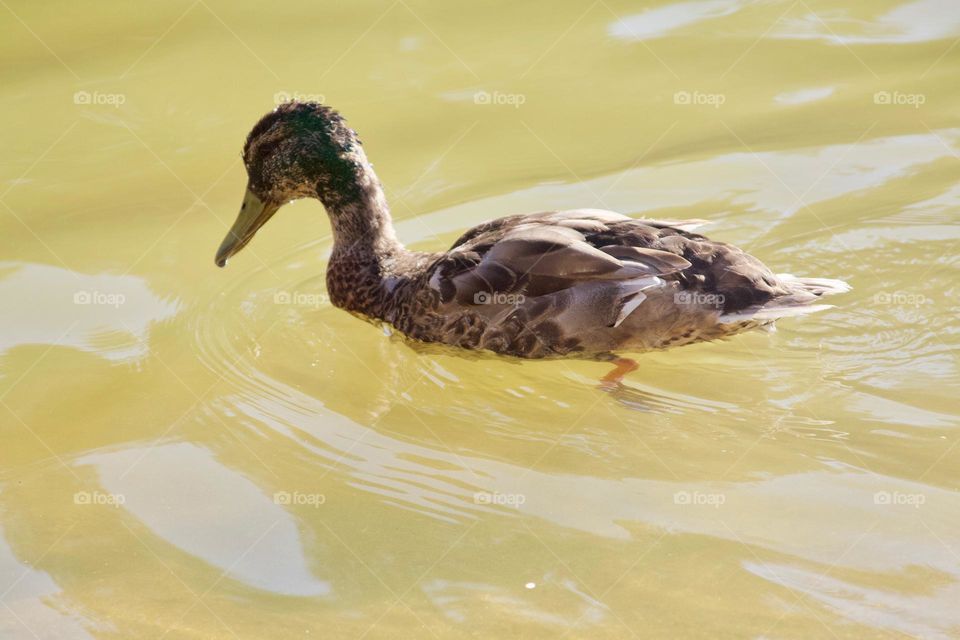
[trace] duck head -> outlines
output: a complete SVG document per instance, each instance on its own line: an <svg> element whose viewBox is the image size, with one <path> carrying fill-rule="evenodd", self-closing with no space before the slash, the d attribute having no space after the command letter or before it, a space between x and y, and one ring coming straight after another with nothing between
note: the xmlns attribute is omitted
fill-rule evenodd
<svg viewBox="0 0 960 640"><path fill-rule="evenodd" d="M243 248L284 203L301 198L315 198L320 199L334 220L338 212L354 209L379 193L379 186L355 132L347 126L344 118L332 108L313 102L292 102L282 104L262 118L249 133L243 151L243 158L248 176L248 184L239 215L217 251L215 261L218 266L224 267L228 259Z"/></svg>

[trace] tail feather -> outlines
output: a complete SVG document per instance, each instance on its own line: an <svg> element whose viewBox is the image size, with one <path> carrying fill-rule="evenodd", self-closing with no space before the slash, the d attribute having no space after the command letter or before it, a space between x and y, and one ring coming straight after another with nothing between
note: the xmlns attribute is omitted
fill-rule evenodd
<svg viewBox="0 0 960 640"><path fill-rule="evenodd" d="M803 315L833 308L828 304L814 304L821 296L843 293L851 289L850 285L841 280L825 278L799 278L789 274L778 274L778 278L792 291L786 295L776 297L764 304L721 315L717 322L724 324L748 321L769 322L785 317Z"/></svg>
<svg viewBox="0 0 960 640"><path fill-rule="evenodd" d="M778 274L779 279L788 285L796 285L800 290L809 292L817 296L838 294L847 292L851 290L850 285L844 281L838 279L797 277L790 274Z"/></svg>

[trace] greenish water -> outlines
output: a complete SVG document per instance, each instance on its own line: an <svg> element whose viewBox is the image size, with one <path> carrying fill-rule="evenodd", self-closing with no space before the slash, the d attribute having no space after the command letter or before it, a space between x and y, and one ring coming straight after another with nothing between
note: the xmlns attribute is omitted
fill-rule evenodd
<svg viewBox="0 0 960 640"><path fill-rule="evenodd" d="M950 638L960 636L960 544L957 253L960 213L960 7L948 0L459 3L389 2L251 4L204 0L160 4L27 2L0 2L0 141L0 638L79 638ZM448 246L466 227L513 212L594 206L657 218L710 218L709 236L738 244L780 272L847 279L855 288L824 313L779 322L779 331L645 355L622 393L606 394L595 385L607 365L575 361L522 363L412 347L329 305L322 276L330 248L329 225L320 204L305 200L286 207L224 271L213 266L213 254L238 209L246 179L238 153L252 123L281 97L323 98L351 119L388 190L401 240L420 250Z"/></svg>

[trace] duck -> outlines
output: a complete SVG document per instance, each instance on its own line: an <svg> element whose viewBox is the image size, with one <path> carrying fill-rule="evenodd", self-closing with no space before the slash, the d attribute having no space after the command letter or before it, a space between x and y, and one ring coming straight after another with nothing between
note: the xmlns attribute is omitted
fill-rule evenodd
<svg viewBox="0 0 960 640"><path fill-rule="evenodd" d="M249 179L239 214L216 252L215 264L223 268L287 202L304 198L319 199L328 215L334 240L326 272L327 297L334 306L374 322L385 323L410 340L527 359L578 358L613 362L615 369L602 380L613 384L638 367L636 360L623 356L725 338L753 329L770 328L777 319L823 310L822 297L850 290L845 281L777 273L738 247L696 233L706 221L643 219L601 209L583 208L510 215L485 222L466 231L446 250L430 252L409 250L397 239L384 190L357 134L338 111L320 102L284 102L258 120L247 136L241 156Z"/></svg>

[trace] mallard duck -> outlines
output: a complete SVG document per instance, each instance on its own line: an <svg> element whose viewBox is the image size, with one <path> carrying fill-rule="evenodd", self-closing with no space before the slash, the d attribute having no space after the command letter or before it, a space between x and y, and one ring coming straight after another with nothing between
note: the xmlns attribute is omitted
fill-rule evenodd
<svg viewBox="0 0 960 640"><path fill-rule="evenodd" d="M777 274L743 250L693 232L703 221L643 220L596 208L513 215L486 222L463 233L446 252L409 251L396 238L384 192L357 136L335 109L313 102L290 102L281 105L258 121L247 137L242 156L249 180L240 213L216 254L216 265L223 267L286 202L301 198L319 198L330 218L334 241L326 275L329 300L339 308L386 323L412 339L526 358L578 357L616 361L617 367L607 381L618 379L637 365L615 354L661 349L729 336L773 323L777 318L821 310L820 297L849 289L844 281Z"/></svg>

